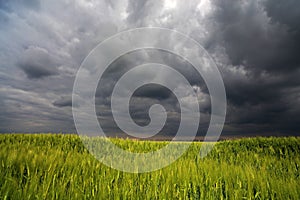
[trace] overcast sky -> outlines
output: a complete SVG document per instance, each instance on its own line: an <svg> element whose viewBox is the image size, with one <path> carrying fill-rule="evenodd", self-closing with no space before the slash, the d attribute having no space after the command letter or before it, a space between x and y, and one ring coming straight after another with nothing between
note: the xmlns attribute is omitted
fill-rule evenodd
<svg viewBox="0 0 300 200"><path fill-rule="evenodd" d="M166 0L162 1L146 0L78 0L74 1L62 0L41 1L37 0L0 0L0 132L76 132L72 115L72 103L71 98L74 79L82 61L97 44L118 32L134 28L153 26L173 29L188 35L202 45L215 61L222 75L227 95L227 115L223 135L270 135L300 135L300 2L296 0L224 0L178 1ZM174 67L187 77L198 95L201 118L199 136L205 132L210 118L210 97L202 78L195 73L191 65L177 56L160 50L140 50L121 56L112 63L104 79L100 80L96 96L96 108L101 124L108 133L115 133L120 131L112 118L110 108L110 96L115 82L131 67L154 60ZM142 125L149 123L148 108L155 103L163 104L168 113L167 123L161 134L171 135L178 129L180 112L177 101L171 91L158 85L148 85L136 91L131 101L130 109L131 115L137 124ZM141 77L146 77L149 72L145 72Z"/></svg>

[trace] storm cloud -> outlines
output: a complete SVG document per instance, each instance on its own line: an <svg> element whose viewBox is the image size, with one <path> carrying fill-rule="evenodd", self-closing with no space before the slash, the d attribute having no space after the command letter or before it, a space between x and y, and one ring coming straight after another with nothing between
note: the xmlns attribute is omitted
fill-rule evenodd
<svg viewBox="0 0 300 200"><path fill-rule="evenodd" d="M53 105L57 107L71 107L72 105L72 99L69 97L61 97L61 98L53 102Z"/></svg>
<svg viewBox="0 0 300 200"><path fill-rule="evenodd" d="M72 88L77 71L84 59L96 45L118 32L140 27L159 27L173 29L188 35L202 45L212 57L220 70L225 86L228 104L228 110L223 135L299 135L300 129L300 54L300 2L296 0L281 1L277 0L262 0L240 1L230 0L172 1L168 0L160 1L143 0L137 1L128 0L106 1L80 0L73 2L63 0L57 1L19 1L0 1L0 132L76 132L72 116ZM173 67L186 77L197 94L201 115L199 135L205 134L210 117L210 96L204 81L190 63L172 53L153 49L144 49L128 53L115 60L108 68L98 85L95 105L99 121L105 131L112 135L121 132L114 121L111 111L111 92L120 77L135 66L151 62L161 63ZM180 109L177 101L172 92L160 86L151 84L140 88L133 95L130 104L130 110L133 120L140 125L146 125L149 121L148 109L154 104L162 104L168 112L168 120L160 135L174 135L180 122ZM149 69L138 76L142 79L154 72ZM159 74L166 80L173 79L167 74ZM157 42L170 42L157 38Z"/></svg>
<svg viewBox="0 0 300 200"><path fill-rule="evenodd" d="M19 67L25 72L28 78L41 78L46 76L57 75L58 75L58 71L55 62L53 58L51 58L47 51L47 50L40 48L33 47L29 47L29 48L25 50L19 63Z"/></svg>

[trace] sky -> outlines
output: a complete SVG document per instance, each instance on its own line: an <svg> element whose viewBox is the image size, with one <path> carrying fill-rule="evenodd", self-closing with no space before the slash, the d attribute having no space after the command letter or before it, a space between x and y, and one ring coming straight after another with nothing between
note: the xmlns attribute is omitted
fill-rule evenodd
<svg viewBox="0 0 300 200"><path fill-rule="evenodd" d="M180 1L164 0L160 1L148 0L97 0L54 0L50 1L32 0L0 0L0 132L53 132L76 133L72 113L72 91L76 74L83 60L96 45L117 33L139 27L162 27L182 32L195 40L202 45L216 63L224 82L227 100L227 114L222 135L244 136L251 135L300 135L300 18L299 1L295 0L222 0ZM113 120L110 104L111 92L117 80L127 71L136 65L155 61L172 66L186 76L197 94L201 116L198 135L204 135L210 119L211 106L209 93L203 79L196 73L192 65L174 54L160 50L144 49L125 54L116 59L105 73L104 78L99 81L96 96L96 110L100 124L107 133L112 135L121 131ZM147 125L150 119L148 113L150 106L157 103L163 105L168 114L167 122L159 134L163 135L171 135L175 133L180 123L180 110L177 100L172 92L163 86L151 84L137 89L130 101L130 113L133 120L139 125ZM150 69L138 74L142 80L154 71ZM164 80L173 78L164 73Z"/></svg>

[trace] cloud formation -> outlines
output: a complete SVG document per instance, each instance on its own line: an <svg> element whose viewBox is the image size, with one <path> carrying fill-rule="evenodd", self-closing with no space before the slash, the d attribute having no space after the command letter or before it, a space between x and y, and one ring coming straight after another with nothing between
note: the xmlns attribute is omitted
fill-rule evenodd
<svg viewBox="0 0 300 200"><path fill-rule="evenodd" d="M246 1L224 0L178 1L123 0L109 1L80 0L73 2L64 0L44 1L37 0L23 1L11 0L13 1L0 1L0 88L0 132L75 132L71 108L72 87L76 73L83 60L96 45L113 34L136 27L149 26L169 28L185 33L204 46L216 62L224 79L228 102L227 118L223 134L235 135L262 134L288 134L299 135L300 93L300 21L299 0L260 0ZM114 133L120 131L113 120L110 108L110 95L117 80L127 71L133 67L151 61L172 66L186 77L197 92L202 118L200 125L199 135L205 133L210 116L210 100L207 88L202 78L195 71L191 65L177 56L167 52L147 49L130 53L121 57L113 62L99 83L96 96L96 109L99 114L99 122L107 132ZM162 104L168 112L167 124L160 134L172 135L178 127L180 112L177 101L170 91L155 85L149 85L139 89L132 98L130 108L133 119L137 124L144 125L150 121L147 108L156 103ZM141 78L147 78L147 74L154 73L150 70L140 75ZM166 74L160 74L167 80L171 78ZM161 38L157 38L158 42L169 42Z"/></svg>
<svg viewBox="0 0 300 200"><path fill-rule="evenodd" d="M55 62L54 58L53 58L49 55L47 50L41 48L35 47L29 47L29 48L25 50L19 63L19 67L24 71L29 79L34 78L40 78L53 75L58 75L58 71Z"/></svg>
<svg viewBox="0 0 300 200"><path fill-rule="evenodd" d="M63 97L53 102L53 105L57 107L72 107L72 99L69 97Z"/></svg>

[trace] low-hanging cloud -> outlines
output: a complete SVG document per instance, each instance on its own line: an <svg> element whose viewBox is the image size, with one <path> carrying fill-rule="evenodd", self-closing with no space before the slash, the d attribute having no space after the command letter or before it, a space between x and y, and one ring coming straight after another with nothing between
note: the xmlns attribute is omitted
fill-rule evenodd
<svg viewBox="0 0 300 200"><path fill-rule="evenodd" d="M0 63L1 127L1 131L54 131L75 132L70 106L73 82L77 71L82 61L97 44L112 35L124 30L145 26L154 26L174 29L189 35L205 47L216 62L224 80L228 102L227 120L223 134L241 135L274 133L299 135L300 127L299 114L300 94L300 54L300 13L298 0L264 0L242 1L227 0L175 1L171 2L143 0L139 1L125 0L107 1L41 1L37 0L25 1L12 1L0 1ZM210 107L209 93L203 81L190 64L170 53L157 50L141 50L124 56L112 63L104 78L100 80L96 95L96 109L99 114L99 121L109 133L114 133L120 131L115 125L110 109L110 94L117 80L127 71L134 66L153 61L171 66L182 73L198 91L202 121L200 125L202 129L199 134L203 133L209 121ZM131 104L132 117L139 124L146 125L149 119L144 105L150 105L154 103L161 103L168 109L168 125L161 134L168 134L176 131L179 121L177 102L170 92L152 85L142 88L134 94ZM172 78L163 73L165 79Z"/></svg>
<svg viewBox="0 0 300 200"><path fill-rule="evenodd" d="M61 98L53 102L53 105L57 107L72 107L72 98L70 97L61 97Z"/></svg>
<svg viewBox="0 0 300 200"><path fill-rule="evenodd" d="M48 51L42 48L36 47L29 47L29 48L25 50L20 61L19 62L19 66L25 73L29 79L36 79L54 75L58 75L57 63L54 60L49 54Z"/></svg>

